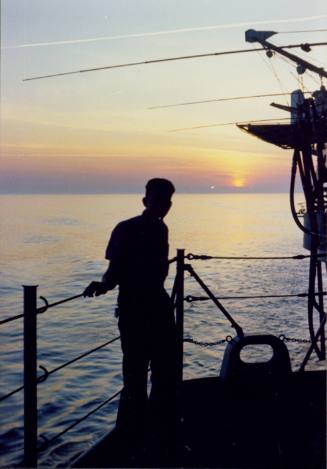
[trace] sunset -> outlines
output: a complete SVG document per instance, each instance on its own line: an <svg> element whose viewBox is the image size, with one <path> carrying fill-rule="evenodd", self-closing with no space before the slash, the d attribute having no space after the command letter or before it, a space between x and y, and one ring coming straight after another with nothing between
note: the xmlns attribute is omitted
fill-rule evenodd
<svg viewBox="0 0 327 469"><path fill-rule="evenodd" d="M282 31L272 39L279 44L323 39L323 33L291 34L284 31L320 29L327 21L323 0L308 4L295 2L274 2L262 11L260 2L254 0L245 6L207 2L202 5L197 1L176 3L168 1L150 4L145 1L122 4L97 0L91 4L74 0L49 4L34 0L29 2L3 1L2 6L2 26L1 57L2 61L1 174L1 192L34 193L49 192L140 192L144 181L150 174L160 174L174 179L181 192L207 192L213 184L216 191L278 192L287 191L291 154L246 135L233 124L215 127L211 125L265 119L285 118L283 111L270 107L272 100L285 104L290 100L287 96L213 102L176 107L159 107L184 102L289 92L300 86L293 67L276 56L269 60L264 53L254 53L168 62L27 81L22 80L33 77L132 62L247 48L243 32L251 27ZM303 77L304 89L313 89L318 86L312 74ZM311 54L319 65L325 56L324 48L315 48Z"/></svg>
<svg viewBox="0 0 327 469"><path fill-rule="evenodd" d="M0 227L0 351L2 384L0 395L0 468L99 468L324 469L326 465L326 396L327 130L327 0L228 0L1 0Z"/></svg>

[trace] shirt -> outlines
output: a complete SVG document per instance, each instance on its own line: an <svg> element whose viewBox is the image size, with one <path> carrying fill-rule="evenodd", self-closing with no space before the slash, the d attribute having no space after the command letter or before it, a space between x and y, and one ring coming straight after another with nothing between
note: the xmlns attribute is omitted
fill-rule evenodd
<svg viewBox="0 0 327 469"><path fill-rule="evenodd" d="M168 228L162 220L154 217L145 210L142 215L120 222L114 229L109 240L105 255L106 259L110 260L110 266L115 273L116 279L121 292L144 291L150 292L154 289L162 288L166 277L168 273Z"/></svg>

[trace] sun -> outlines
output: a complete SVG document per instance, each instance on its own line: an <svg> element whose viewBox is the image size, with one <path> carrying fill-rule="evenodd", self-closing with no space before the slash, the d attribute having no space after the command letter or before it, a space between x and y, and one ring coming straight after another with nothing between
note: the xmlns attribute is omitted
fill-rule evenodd
<svg viewBox="0 0 327 469"><path fill-rule="evenodd" d="M234 178L232 181L232 186L236 188L243 188L245 186L245 182L244 178Z"/></svg>

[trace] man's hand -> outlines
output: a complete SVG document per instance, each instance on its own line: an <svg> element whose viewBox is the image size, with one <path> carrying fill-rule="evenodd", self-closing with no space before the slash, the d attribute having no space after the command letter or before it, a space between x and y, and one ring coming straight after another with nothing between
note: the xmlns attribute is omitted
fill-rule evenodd
<svg viewBox="0 0 327 469"><path fill-rule="evenodd" d="M108 289L105 283L104 282L92 281L86 289L84 290L83 295L85 297L93 297L95 293L95 296L103 295L103 294L107 293Z"/></svg>

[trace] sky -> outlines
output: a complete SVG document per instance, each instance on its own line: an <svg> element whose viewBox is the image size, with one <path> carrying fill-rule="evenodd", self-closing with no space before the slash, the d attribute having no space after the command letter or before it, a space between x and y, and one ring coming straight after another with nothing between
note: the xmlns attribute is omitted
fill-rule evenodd
<svg viewBox="0 0 327 469"><path fill-rule="evenodd" d="M251 28L280 32L270 39L275 45L327 41L327 32L286 32L327 29L327 4L325 0L277 0L270 2L258 0L119 0L1 0L1 122L0 193L80 193L141 192L147 179L154 177L167 177L173 181L179 192L282 192L288 190L292 153L256 139L232 125L187 129L202 125L288 117L286 113L268 105L273 101L288 104L288 96L282 97L205 103L196 105L150 109L157 106L208 99L286 92L302 87L308 90L319 89L320 81L306 73L300 81L293 65L275 55L270 61L262 52L159 63L28 81L22 79L37 76L139 61L253 47L244 38L244 31ZM298 52L317 65L327 67L327 47L319 47L308 54Z"/></svg>

